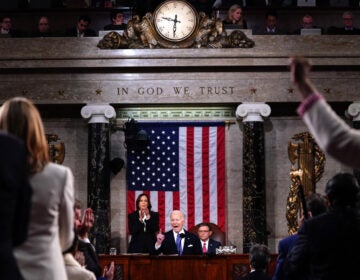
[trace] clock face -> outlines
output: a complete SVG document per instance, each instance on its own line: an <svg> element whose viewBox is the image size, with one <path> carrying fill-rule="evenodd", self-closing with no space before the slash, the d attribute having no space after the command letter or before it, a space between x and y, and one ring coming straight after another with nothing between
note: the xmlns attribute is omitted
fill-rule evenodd
<svg viewBox="0 0 360 280"><path fill-rule="evenodd" d="M154 15L154 24L157 31L161 37L165 39L170 41L177 42L184 40L192 35L196 27L197 23L197 14L195 10L189 3L179 0L170 0L163 3L155 10Z"/></svg>

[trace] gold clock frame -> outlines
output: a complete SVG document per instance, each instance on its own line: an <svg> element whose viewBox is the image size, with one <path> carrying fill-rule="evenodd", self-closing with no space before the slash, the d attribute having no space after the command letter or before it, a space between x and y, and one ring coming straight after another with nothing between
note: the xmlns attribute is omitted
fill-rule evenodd
<svg viewBox="0 0 360 280"><path fill-rule="evenodd" d="M155 33L154 35L160 46L167 48L187 48L191 46L195 43L196 35L199 31L199 15L194 6L190 3L186 1L182 0L168 0L159 4L155 9L152 17L153 21L152 23L154 28ZM167 5L171 3L172 2L180 2L178 3L184 2L193 10L195 17L195 27L191 34L185 38L184 39L175 41L166 39L161 36L157 30L155 20L156 20L156 16L160 8Z"/></svg>

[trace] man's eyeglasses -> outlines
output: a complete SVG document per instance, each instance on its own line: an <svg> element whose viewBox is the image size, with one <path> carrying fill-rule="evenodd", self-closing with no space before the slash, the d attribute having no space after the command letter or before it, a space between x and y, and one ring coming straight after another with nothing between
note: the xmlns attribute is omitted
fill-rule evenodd
<svg viewBox="0 0 360 280"><path fill-rule="evenodd" d="M206 233L210 231L208 230L200 230L197 232L202 233Z"/></svg>

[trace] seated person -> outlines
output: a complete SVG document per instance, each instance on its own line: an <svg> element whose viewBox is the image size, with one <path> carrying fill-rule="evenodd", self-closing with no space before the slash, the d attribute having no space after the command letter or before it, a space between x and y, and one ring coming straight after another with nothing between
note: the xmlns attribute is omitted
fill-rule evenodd
<svg viewBox="0 0 360 280"><path fill-rule="evenodd" d="M302 17L301 26L301 27L295 30L292 34L295 35L300 35L301 33L301 29L309 29L320 28L315 25L312 15L307 14ZM324 33L321 27L321 34L323 34Z"/></svg>
<svg viewBox="0 0 360 280"><path fill-rule="evenodd" d="M124 16L122 12L120 11L112 11L110 15L111 21L112 23L105 26L104 25L104 30L124 30L126 29L126 25L124 22Z"/></svg>
<svg viewBox="0 0 360 280"><path fill-rule="evenodd" d="M13 29L12 26L12 21L11 17L7 16L3 16L1 19L0 24L0 38L3 37L23 37L24 34L21 31Z"/></svg>
<svg viewBox="0 0 360 280"><path fill-rule="evenodd" d="M176 254L180 255L201 255L202 253L201 245L200 240L196 235L188 231L184 230L183 225L184 227L185 221L184 214L179 210L173 210L170 215L170 220L172 229L164 234L160 232L157 235L157 240L154 247L155 251L154 250L153 254L159 254L172 255Z"/></svg>
<svg viewBox="0 0 360 280"><path fill-rule="evenodd" d="M76 24L73 28L67 29L65 35L69 37L95 37L97 36L95 31L89 28L90 22L91 24L91 19L89 16L85 15L81 15L78 20Z"/></svg>
<svg viewBox="0 0 360 280"><path fill-rule="evenodd" d="M41 16L38 22L37 31L35 31L32 35L32 37L52 37L53 35L50 28L49 20L47 17L43 16Z"/></svg>
<svg viewBox="0 0 360 280"><path fill-rule="evenodd" d="M328 28L327 33L327 34L332 35L359 35L360 33L360 29L356 28L355 29L353 18L353 13L349 11L345 11L342 16L343 24L343 26L342 27L338 27L332 26Z"/></svg>
<svg viewBox="0 0 360 280"><path fill-rule="evenodd" d="M229 8L226 19L223 21L224 27L225 29L227 24L231 24L238 25L239 27L239 29L247 29L247 25L246 21L242 16L242 9L240 5L236 4L234 4Z"/></svg>
<svg viewBox="0 0 360 280"><path fill-rule="evenodd" d="M273 10L270 10L266 13L265 18L265 27L261 30L257 32L256 31L256 35L279 35L284 34L283 31L278 28L278 16L277 12Z"/></svg>
<svg viewBox="0 0 360 280"><path fill-rule="evenodd" d="M219 242L210 238L212 234L212 232L210 224L206 223L202 223L198 225L198 235L200 239L202 247L202 253L212 255L216 254L216 248L219 248L222 244Z"/></svg>

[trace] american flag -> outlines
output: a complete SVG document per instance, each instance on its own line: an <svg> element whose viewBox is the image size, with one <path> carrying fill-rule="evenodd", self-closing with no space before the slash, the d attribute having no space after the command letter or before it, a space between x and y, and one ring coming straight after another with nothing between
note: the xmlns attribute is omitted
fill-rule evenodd
<svg viewBox="0 0 360 280"><path fill-rule="evenodd" d="M146 192L150 197L153 211L159 212L159 226L162 231L167 231L171 229L169 216L172 210L181 210L185 215L186 221L185 228L189 229L200 222L211 222L217 224L224 232L226 219L225 202L225 126L224 122L191 123L177 122L160 122L155 123L139 122L139 128L146 130L150 138L150 144L146 149L140 150L131 149L127 151L127 181L128 189L127 193L128 213L133 212L136 208L135 202L138 195Z"/></svg>

